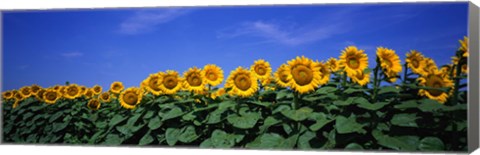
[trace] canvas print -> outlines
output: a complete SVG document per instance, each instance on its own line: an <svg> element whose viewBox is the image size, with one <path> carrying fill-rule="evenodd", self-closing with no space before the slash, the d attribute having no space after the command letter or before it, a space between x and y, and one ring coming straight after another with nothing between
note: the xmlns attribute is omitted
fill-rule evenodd
<svg viewBox="0 0 480 155"><path fill-rule="evenodd" d="M2 100L2 143L14 144L41 145L47 144L111 146L128 146L287 150L324 150L451 152L467 152L467 117L468 37L467 33L468 15L468 2L443 3L292 5L198 7L179 7L8 11L2 12L3 43Z"/></svg>

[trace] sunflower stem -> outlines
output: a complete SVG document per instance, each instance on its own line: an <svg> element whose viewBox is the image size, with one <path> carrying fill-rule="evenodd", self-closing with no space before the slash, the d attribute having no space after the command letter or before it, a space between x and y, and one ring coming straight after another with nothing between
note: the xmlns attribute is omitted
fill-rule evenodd
<svg viewBox="0 0 480 155"><path fill-rule="evenodd" d="M377 65L374 69L374 76L373 87L374 87L372 99L375 101L376 101L377 91L378 87L377 89L378 75L378 62Z"/></svg>
<svg viewBox="0 0 480 155"><path fill-rule="evenodd" d="M299 99L298 94L296 91L293 91L293 96L294 96L292 104L292 109L295 110L298 108L298 103Z"/></svg>
<svg viewBox="0 0 480 155"><path fill-rule="evenodd" d="M405 61L404 66L404 70L403 85L407 84L406 83L406 80L408 76L407 74L408 72L407 64Z"/></svg>

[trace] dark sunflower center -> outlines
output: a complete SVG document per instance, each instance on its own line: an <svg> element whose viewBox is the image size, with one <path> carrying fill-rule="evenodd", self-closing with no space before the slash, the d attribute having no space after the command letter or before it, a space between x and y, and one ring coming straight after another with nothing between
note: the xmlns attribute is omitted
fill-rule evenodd
<svg viewBox="0 0 480 155"><path fill-rule="evenodd" d="M68 95L73 96L75 96L79 91L77 87L70 87L68 90Z"/></svg>
<svg viewBox="0 0 480 155"><path fill-rule="evenodd" d="M428 80L426 84L427 84L427 87L438 88L443 88L443 82L441 77L435 76L431 76ZM439 90L431 89L429 89L428 92L433 96L440 96L443 92Z"/></svg>
<svg viewBox="0 0 480 155"><path fill-rule="evenodd" d="M123 101L124 100L126 104L131 105L135 105L137 103L138 99L136 94L131 92L127 93L124 95Z"/></svg>
<svg viewBox="0 0 480 155"><path fill-rule="evenodd" d="M27 89L23 89L22 92L24 95L29 94L30 93L30 89L26 88Z"/></svg>
<svg viewBox="0 0 480 155"><path fill-rule="evenodd" d="M348 60L347 58L348 62L348 66L353 69L355 69L359 68L360 64L359 65L359 60L355 57L350 57Z"/></svg>
<svg viewBox="0 0 480 155"><path fill-rule="evenodd" d="M149 80L149 87L154 90L157 91L161 90L160 89L159 79L157 78L153 78Z"/></svg>
<svg viewBox="0 0 480 155"><path fill-rule="evenodd" d="M118 91L118 90L122 89L120 85L121 84L114 84L113 89L113 90Z"/></svg>
<svg viewBox="0 0 480 155"><path fill-rule="evenodd" d="M110 96L108 95L110 94L103 94L102 97L103 100L108 100Z"/></svg>
<svg viewBox="0 0 480 155"><path fill-rule="evenodd" d="M51 101L55 100L57 96L56 93L52 92L48 92L46 95L46 99Z"/></svg>
<svg viewBox="0 0 480 155"><path fill-rule="evenodd" d="M419 63L418 60L415 59L411 61L411 64L415 67L413 68L418 68L419 67Z"/></svg>
<svg viewBox="0 0 480 155"><path fill-rule="evenodd" d="M244 91L248 90L251 86L252 84L249 76L244 74L239 74L241 75L237 75L234 79L234 83L236 87L243 91Z"/></svg>
<svg viewBox="0 0 480 155"><path fill-rule="evenodd" d="M168 89L172 89L176 87L178 83L178 81L176 77L172 75L169 75L165 77L163 82L164 86Z"/></svg>
<svg viewBox="0 0 480 155"><path fill-rule="evenodd" d="M97 101L95 100L93 100L88 103L90 103L89 106L90 108L95 109L101 104Z"/></svg>
<svg viewBox="0 0 480 155"><path fill-rule="evenodd" d="M211 72L209 72L207 78L212 81L215 81L217 79L217 75Z"/></svg>
<svg viewBox="0 0 480 155"><path fill-rule="evenodd" d="M311 83L313 79L313 71L309 68L305 66L301 65L298 65L300 66L296 66L292 71L292 74L293 78L297 84L303 86Z"/></svg>
<svg viewBox="0 0 480 155"><path fill-rule="evenodd" d="M99 87L95 87L94 90L96 92L100 92L101 90L101 88Z"/></svg>
<svg viewBox="0 0 480 155"><path fill-rule="evenodd" d="M257 66L255 67L255 71L258 75L262 75L262 76L266 74L266 71L265 66Z"/></svg>
<svg viewBox="0 0 480 155"><path fill-rule="evenodd" d="M190 86L199 86L203 83L202 82L201 78L199 74L191 74L191 75L187 77L187 82L188 82Z"/></svg>

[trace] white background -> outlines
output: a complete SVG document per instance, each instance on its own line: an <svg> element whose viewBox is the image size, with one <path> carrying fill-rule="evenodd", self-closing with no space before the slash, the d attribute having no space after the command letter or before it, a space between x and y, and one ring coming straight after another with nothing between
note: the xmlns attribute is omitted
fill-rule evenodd
<svg viewBox="0 0 480 155"><path fill-rule="evenodd" d="M241 5L276 4L310 4L315 3L319 4L332 3L379 3L420 2L428 2L428 0L322 0L236 0L181 0L67 0L63 1L53 0L0 0L0 10L4 11L11 10L29 10L33 9L37 10L75 8L109 8L132 7L172 6L200 6L223 5ZM56 154L81 155L112 154L119 155L168 154L175 154L180 155L184 154L195 155L205 154L212 155L244 155L263 154L290 155L293 153L297 155L322 154L343 155L351 154L355 155L376 154L380 155L395 154L421 154L417 153L378 152L356 152L334 151L287 151L247 150L233 149L225 150L215 149L167 148L135 147L128 147L124 146L120 147L79 146L30 145L6 145L4 144L0 146L0 154L8 155L9 154L47 154L52 155ZM433 0L436 2L447 2L450 0ZM473 2L479 7L480 1L474 0ZM473 154L480 154L480 151L477 151ZM422 155L428 155L423 152Z"/></svg>

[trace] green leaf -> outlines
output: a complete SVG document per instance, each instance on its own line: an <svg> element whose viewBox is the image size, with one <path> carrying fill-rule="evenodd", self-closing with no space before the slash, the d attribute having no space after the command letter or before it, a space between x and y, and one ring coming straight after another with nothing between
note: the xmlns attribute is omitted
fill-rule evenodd
<svg viewBox="0 0 480 155"><path fill-rule="evenodd" d="M143 146L141 145L147 145L153 142L154 140L154 138L150 135L151 131L149 131L140 139L139 144L139 145Z"/></svg>
<svg viewBox="0 0 480 155"><path fill-rule="evenodd" d="M59 123L54 123L53 126L53 132L57 132L62 130L66 128L67 127L69 123L67 122L63 122Z"/></svg>
<svg viewBox="0 0 480 155"><path fill-rule="evenodd" d="M260 114L258 113L248 113L242 116L234 115L229 115L231 116L227 117L227 121L235 127L238 128L242 129L246 129L253 128L259 119L260 118Z"/></svg>
<svg viewBox="0 0 480 155"><path fill-rule="evenodd" d="M236 103L235 102L231 100L227 100L227 101L220 102L218 108L219 109L227 109L235 107Z"/></svg>
<svg viewBox="0 0 480 155"><path fill-rule="evenodd" d="M420 105L418 107L421 111L426 112L434 112L438 111L438 110L443 108L444 106L437 101L429 99L423 99L421 100L420 101Z"/></svg>
<svg viewBox="0 0 480 155"><path fill-rule="evenodd" d="M147 111L147 113L142 117L145 119L153 118L151 117L154 115L154 111Z"/></svg>
<svg viewBox="0 0 480 155"><path fill-rule="evenodd" d="M312 148L310 144L310 141L316 137L316 133L315 132L307 131L304 133L299 137L297 145L298 145L298 148L303 149L310 149Z"/></svg>
<svg viewBox="0 0 480 155"><path fill-rule="evenodd" d="M343 93L348 94L357 93L365 91L364 89L350 88L347 89L342 92Z"/></svg>
<svg viewBox="0 0 480 155"><path fill-rule="evenodd" d="M345 148L345 150L364 150L364 148L359 144L355 143L352 143L348 144Z"/></svg>
<svg viewBox="0 0 480 155"><path fill-rule="evenodd" d="M377 143L381 145L392 149L399 150L404 150L411 151L416 150L416 148L419 144L419 138L415 136L407 136L395 137L391 137L387 135L384 135L381 131L375 130L372 133L372 134L377 141Z"/></svg>
<svg viewBox="0 0 480 155"><path fill-rule="evenodd" d="M441 139L440 139L436 137L424 137L420 142L419 149L423 151L440 151L445 149L445 146Z"/></svg>
<svg viewBox="0 0 480 155"><path fill-rule="evenodd" d="M373 104L368 102L368 101L366 102L359 102L357 105L358 107L363 108L369 110L375 111L380 109L384 107L384 106L389 104L389 102L378 102Z"/></svg>
<svg viewBox="0 0 480 155"><path fill-rule="evenodd" d="M285 89L278 91L276 95L276 100L281 100L287 98L287 95L291 92L287 92L289 91Z"/></svg>
<svg viewBox="0 0 480 155"><path fill-rule="evenodd" d="M127 117L124 117L120 115L116 115L110 120L109 125L111 127L112 127L127 119Z"/></svg>
<svg viewBox="0 0 480 155"><path fill-rule="evenodd" d="M210 138L204 141L200 144L200 147L205 148L230 148L234 146L235 144L243 139L244 135L239 135L229 134L221 130L217 129L212 133L212 134Z"/></svg>
<svg viewBox="0 0 480 155"><path fill-rule="evenodd" d="M393 93L399 93L400 90L398 89L394 86L383 86L385 87L381 87L378 92L378 94Z"/></svg>
<svg viewBox="0 0 480 155"><path fill-rule="evenodd" d="M392 124L394 125L406 127L418 127L418 126L415 121L418 118L415 113L411 113L413 114L398 114L394 115L391 121Z"/></svg>
<svg viewBox="0 0 480 155"><path fill-rule="evenodd" d="M313 131L317 131L327 124L331 122L332 121L334 120L329 120L325 114L323 113L312 113L310 117L310 121L311 120L317 121L314 124L310 125L309 129Z"/></svg>
<svg viewBox="0 0 480 155"><path fill-rule="evenodd" d="M323 95L329 94L336 91L337 89L336 87L324 86L326 87L321 87L321 88L316 90L316 93L319 94L325 94Z"/></svg>
<svg viewBox="0 0 480 155"><path fill-rule="evenodd" d="M347 118L343 116L340 115L336 117L335 129L336 129L338 133L343 134L352 133L356 132L361 134L365 134L366 132L367 131L363 129L363 125L356 122L356 116L355 116L352 114Z"/></svg>
<svg viewBox="0 0 480 155"><path fill-rule="evenodd" d="M314 110L308 107L302 107L302 108L295 110L290 110L282 111L281 113L285 116L290 119L299 122L297 121L302 121L308 118L309 116L313 111Z"/></svg>
<svg viewBox="0 0 480 155"><path fill-rule="evenodd" d="M178 140L184 143L188 143L192 142L198 138L199 136L196 132L195 127L191 125L187 126L183 128L181 133L178 138Z"/></svg>
<svg viewBox="0 0 480 155"><path fill-rule="evenodd" d="M155 116L151 119L150 120L148 124L148 127L152 130L158 129L163 123L161 122L160 117L156 116Z"/></svg>
<svg viewBox="0 0 480 155"><path fill-rule="evenodd" d="M110 134L108 135L107 136L105 142L106 145L120 145L123 141L122 137L121 139L119 135L114 134Z"/></svg>
<svg viewBox="0 0 480 155"><path fill-rule="evenodd" d="M59 111L54 114L50 116L52 117L49 118L49 123L51 123L58 119L59 118L63 115L63 111Z"/></svg>
<svg viewBox="0 0 480 155"><path fill-rule="evenodd" d="M268 107L272 105L272 103L271 102L267 102L255 101L251 101L253 102L248 102L250 103L261 106L266 107Z"/></svg>
<svg viewBox="0 0 480 155"><path fill-rule="evenodd" d="M219 108L213 111L214 112L209 113L206 119L207 119L207 124L213 124L220 123L224 118L223 113L224 113L226 109L221 109Z"/></svg>
<svg viewBox="0 0 480 155"><path fill-rule="evenodd" d="M286 105L278 105L272 112L272 114L277 114L275 113L281 112L286 110L290 110L292 108L290 106Z"/></svg>
<svg viewBox="0 0 480 155"><path fill-rule="evenodd" d="M344 101L338 100L334 101L333 103L334 105L345 106L350 105L354 103L354 99L355 100L358 98L356 97L348 97L350 98L346 98L348 99Z"/></svg>
<svg viewBox="0 0 480 155"><path fill-rule="evenodd" d="M163 117L162 121L164 121L175 118L182 116L184 113L179 107L175 107L163 115Z"/></svg>
<svg viewBox="0 0 480 155"><path fill-rule="evenodd" d="M401 110L403 110L411 108L417 108L419 106L417 102L417 100L407 100L409 101L404 101L400 103L402 104L395 105L394 108Z"/></svg>
<svg viewBox="0 0 480 155"><path fill-rule="evenodd" d="M127 124L129 126L134 126L138 121L141 116L141 114L139 113L138 113L133 116L129 118L131 119L128 119Z"/></svg>
<svg viewBox="0 0 480 155"><path fill-rule="evenodd" d="M246 145L245 147L247 148L256 149L269 149L282 148L282 144L285 140L282 136L275 133L266 133L259 136L254 140L254 141L247 144Z"/></svg>
<svg viewBox="0 0 480 155"><path fill-rule="evenodd" d="M170 146L174 146L178 140L178 138L181 133L180 134L180 129L174 128L167 128L165 135L166 135L166 140L168 145Z"/></svg>
<svg viewBox="0 0 480 155"><path fill-rule="evenodd" d="M260 126L260 132L262 132L262 133L266 131L269 127L280 123L282 121L280 120L279 120L272 116L268 116L264 121L264 122L262 126Z"/></svg>

